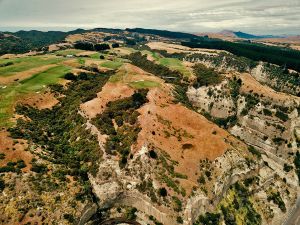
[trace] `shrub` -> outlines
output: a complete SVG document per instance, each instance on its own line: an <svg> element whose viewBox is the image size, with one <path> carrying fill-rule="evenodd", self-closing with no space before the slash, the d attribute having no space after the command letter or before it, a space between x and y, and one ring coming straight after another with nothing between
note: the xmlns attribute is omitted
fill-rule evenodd
<svg viewBox="0 0 300 225"><path fill-rule="evenodd" d="M64 79L74 81L72 80L76 80L77 77L72 73L68 73L64 75Z"/></svg>
<svg viewBox="0 0 300 225"><path fill-rule="evenodd" d="M112 46L112 48L117 48L121 46L117 43L113 43Z"/></svg>
<svg viewBox="0 0 300 225"><path fill-rule="evenodd" d="M157 154L154 150L150 150L149 155L152 159L157 159Z"/></svg>
<svg viewBox="0 0 300 225"><path fill-rule="evenodd" d="M166 188L162 187L164 188L160 188L159 191L159 195L163 197L166 197L167 196L167 192Z"/></svg>
<svg viewBox="0 0 300 225"><path fill-rule="evenodd" d="M22 160L18 160L17 163L17 168L21 169L26 167L26 165L24 161Z"/></svg>
<svg viewBox="0 0 300 225"><path fill-rule="evenodd" d="M275 143L275 144L280 145L285 141L283 138L279 137L276 137L271 140Z"/></svg>
<svg viewBox="0 0 300 225"><path fill-rule="evenodd" d="M2 191L3 191L5 187L5 183L3 179L0 177L0 193L2 193Z"/></svg>
<svg viewBox="0 0 300 225"><path fill-rule="evenodd" d="M298 150L294 159L294 164L296 169L296 173L298 177L299 183L300 186L300 153Z"/></svg>
<svg viewBox="0 0 300 225"><path fill-rule="evenodd" d="M281 211L286 212L286 207L284 201L283 201L279 192L271 192L269 196L267 197L268 201L273 201L275 205L276 204L281 210Z"/></svg>
<svg viewBox="0 0 300 225"><path fill-rule="evenodd" d="M203 175L199 177L197 181L199 182L197 183L204 184L205 184L205 177Z"/></svg>
<svg viewBox="0 0 300 225"><path fill-rule="evenodd" d="M183 220L182 217L178 216L176 220L178 223L183 224Z"/></svg>
<svg viewBox="0 0 300 225"><path fill-rule="evenodd" d="M93 51L94 49L94 45L92 43L88 42L77 42L74 44L74 48L77 49L85 50L89 51Z"/></svg>
<svg viewBox="0 0 300 225"><path fill-rule="evenodd" d="M265 108L263 109L264 115L268 116L272 116L272 112L268 109Z"/></svg>
<svg viewBox="0 0 300 225"><path fill-rule="evenodd" d="M5 67L15 64L12 62L5 62L7 63L0 64L0 67Z"/></svg>
<svg viewBox="0 0 300 225"><path fill-rule="evenodd" d="M48 170L47 166L43 164L33 163L32 162L32 166L31 170L34 172L39 173L46 173Z"/></svg>
<svg viewBox="0 0 300 225"><path fill-rule="evenodd" d="M75 222L75 219L73 215L71 214L64 214L63 218L64 216L64 220L65 219L72 224Z"/></svg>
<svg viewBox="0 0 300 225"><path fill-rule="evenodd" d="M102 43L103 44L98 44L94 45L94 49L97 51L102 51L110 49L110 46L108 44Z"/></svg>
<svg viewBox="0 0 300 225"><path fill-rule="evenodd" d="M198 222L198 223L195 224L200 224L200 223L204 225L215 225L219 224L221 215L218 213L211 213L207 212L203 215L200 215Z"/></svg>
<svg viewBox="0 0 300 225"><path fill-rule="evenodd" d="M132 46L136 45L136 41L132 39L126 39L125 43L128 45Z"/></svg>
<svg viewBox="0 0 300 225"><path fill-rule="evenodd" d="M289 118L288 115L283 112L277 110L275 116L279 118L280 119L285 122L288 121Z"/></svg>
<svg viewBox="0 0 300 225"><path fill-rule="evenodd" d="M179 198L175 197L177 196L172 196L172 198L175 204L175 211L179 212L182 211L182 203Z"/></svg>
<svg viewBox="0 0 300 225"><path fill-rule="evenodd" d="M284 168L283 168L285 172L290 172L293 168L294 167L285 163L284 166Z"/></svg>
<svg viewBox="0 0 300 225"><path fill-rule="evenodd" d="M261 158L261 154L260 151L259 151L255 148L253 146L249 146L248 149L252 154L258 156L256 157Z"/></svg>
<svg viewBox="0 0 300 225"><path fill-rule="evenodd" d="M135 220L137 217L135 213L137 212L137 209L135 208L130 208L126 213L126 218L129 220Z"/></svg>
<svg viewBox="0 0 300 225"><path fill-rule="evenodd" d="M4 153L0 153L0 160L6 159L5 158L5 154Z"/></svg>
<svg viewBox="0 0 300 225"><path fill-rule="evenodd" d="M198 88L202 86L205 86L219 84L222 80L222 78L220 74L213 69L207 68L205 65L201 64L196 64L193 68L195 76L196 74L197 79L193 86L196 88Z"/></svg>

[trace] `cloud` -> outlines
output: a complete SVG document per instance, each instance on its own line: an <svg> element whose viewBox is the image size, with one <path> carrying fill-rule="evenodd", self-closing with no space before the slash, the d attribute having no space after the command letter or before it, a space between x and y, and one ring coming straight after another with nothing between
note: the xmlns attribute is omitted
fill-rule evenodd
<svg viewBox="0 0 300 225"><path fill-rule="evenodd" d="M191 32L218 31L223 29L242 30L246 32L283 34L284 33L300 33L300 4L299 0L221 0L217 1L205 0L163 0L154 0L150 1L146 0L65 0L64 1L58 0L0 0L0 27L14 28L64 29L100 27L114 27L118 28L133 27L140 27L166 29Z"/></svg>

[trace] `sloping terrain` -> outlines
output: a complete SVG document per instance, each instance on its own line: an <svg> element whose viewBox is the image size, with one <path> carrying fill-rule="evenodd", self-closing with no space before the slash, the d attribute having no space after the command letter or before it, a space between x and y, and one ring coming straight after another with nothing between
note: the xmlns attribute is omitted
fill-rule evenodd
<svg viewBox="0 0 300 225"><path fill-rule="evenodd" d="M294 221L299 211L296 204L299 192L300 160L299 146L300 136L300 122L299 73L264 62L258 62L223 51L212 49L191 48L180 45L180 41L195 36L182 33L139 29L125 31L96 29L91 32L70 33L63 44L54 45L46 52L31 56L21 55L0 59L0 171L0 211L0 224L108 224L119 221L135 224L165 225L194 224L282 224L286 221ZM95 51L96 45L107 49Z"/></svg>

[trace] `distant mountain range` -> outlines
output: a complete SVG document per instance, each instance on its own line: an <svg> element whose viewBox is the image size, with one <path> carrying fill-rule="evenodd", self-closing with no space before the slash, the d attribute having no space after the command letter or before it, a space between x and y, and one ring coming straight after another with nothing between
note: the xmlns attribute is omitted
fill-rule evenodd
<svg viewBox="0 0 300 225"><path fill-rule="evenodd" d="M265 35L255 35L247 33L241 31L223 30L224 31L213 33L201 33L197 35L201 36L208 35L208 36L216 38L221 38L240 39L259 39L276 38L285 38L286 36Z"/></svg>
<svg viewBox="0 0 300 225"><path fill-rule="evenodd" d="M246 33L240 31L236 32L233 31L233 33L236 37L246 39L257 39L272 38L282 38L282 36L266 35L254 35Z"/></svg>

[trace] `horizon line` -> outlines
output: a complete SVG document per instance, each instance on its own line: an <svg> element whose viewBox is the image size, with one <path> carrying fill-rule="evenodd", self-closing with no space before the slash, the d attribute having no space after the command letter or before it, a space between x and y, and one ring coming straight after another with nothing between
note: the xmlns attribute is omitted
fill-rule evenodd
<svg viewBox="0 0 300 225"><path fill-rule="evenodd" d="M146 29L161 30L175 32L180 32L192 34L206 34L204 33L211 34L209 33L214 34L220 33L224 31L236 32L240 32L248 34L260 36L259 35L265 36L267 35L278 36L299 36L300 34L292 33L288 33L278 34L270 33L262 34L264 33L249 32L240 30L228 29L224 29L217 31L197 31L197 32L178 30L170 29L156 28L134 27L128 27L124 28L118 27L84 27L86 28L78 27L68 27L60 26L38 27L21 27L15 26L7 27L3 26L2 28L0 25L0 32L5 33L5 32L14 33L22 31L26 31L27 32L31 31L50 32L69 32L82 29L83 30L105 29L110 29L121 30L125 31L127 29L133 29L137 28Z"/></svg>

